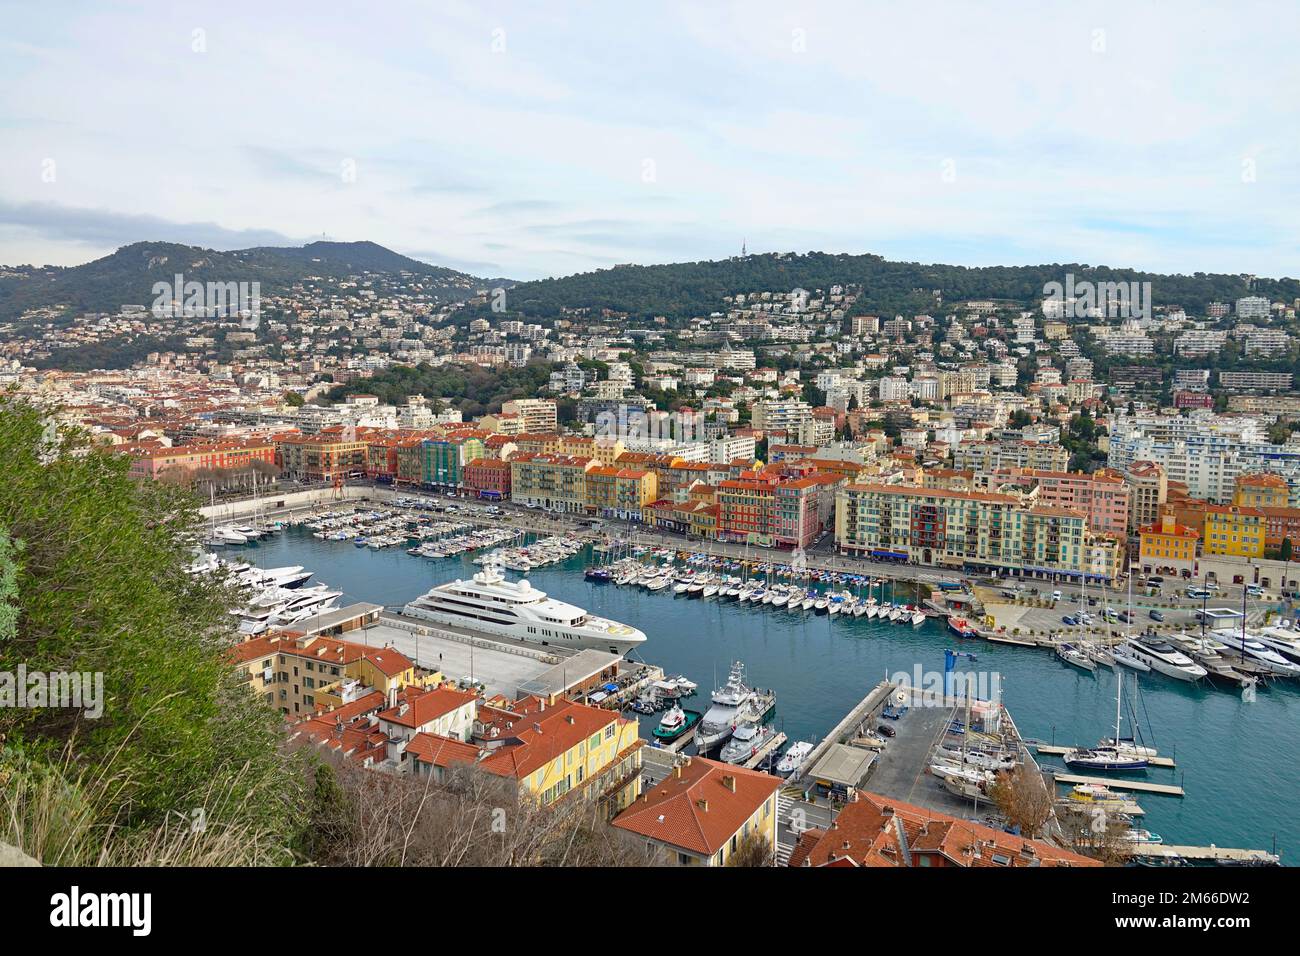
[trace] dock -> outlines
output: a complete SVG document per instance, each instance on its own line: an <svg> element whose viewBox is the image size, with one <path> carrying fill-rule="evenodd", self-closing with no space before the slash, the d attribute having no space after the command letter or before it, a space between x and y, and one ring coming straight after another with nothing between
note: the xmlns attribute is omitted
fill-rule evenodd
<svg viewBox="0 0 1300 956"><path fill-rule="evenodd" d="M1040 754L1054 756L1061 756L1070 751L1084 748L1078 748L1041 744L1035 744L1035 750ZM1149 766L1165 768L1175 768L1174 758L1154 756L1145 758Z"/></svg>
<svg viewBox="0 0 1300 956"><path fill-rule="evenodd" d="M1141 792L1168 796L1185 797L1185 790L1179 786L1136 781L1117 777L1096 777L1057 772L1053 774L1055 781L1062 784L1075 785L1093 785L1106 787L1112 790Z"/></svg>
<svg viewBox="0 0 1300 956"><path fill-rule="evenodd" d="M774 737L761 747L757 751L750 759L741 765L747 769L754 769L769 755L786 742L788 738L784 732L778 732Z"/></svg>
<svg viewBox="0 0 1300 956"><path fill-rule="evenodd" d="M1278 855L1262 850L1219 847L1212 845L1204 847L1156 844L1133 846L1129 852L1134 856L1154 858L1169 858L1173 857L1189 860L1261 865L1277 865L1281 862Z"/></svg>

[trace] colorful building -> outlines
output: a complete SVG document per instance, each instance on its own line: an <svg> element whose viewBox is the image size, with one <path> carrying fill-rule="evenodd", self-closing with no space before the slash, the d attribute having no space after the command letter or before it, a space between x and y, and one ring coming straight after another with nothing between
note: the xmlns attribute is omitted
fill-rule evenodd
<svg viewBox="0 0 1300 956"><path fill-rule="evenodd" d="M472 460L465 466L463 483L466 490L477 497L494 501L509 500L511 496L511 468L509 462L485 457Z"/></svg>
<svg viewBox="0 0 1300 956"><path fill-rule="evenodd" d="M330 481L337 477L360 477L365 475L369 464L369 454L367 441L335 432L324 431L318 434L286 436L276 439L278 461L282 474L291 478L310 481Z"/></svg>
<svg viewBox="0 0 1300 956"><path fill-rule="evenodd" d="M1210 505L1206 508L1202 551L1206 555L1226 555L1251 558L1263 557L1266 537L1265 513L1257 509L1228 505Z"/></svg>
<svg viewBox="0 0 1300 956"><path fill-rule="evenodd" d="M586 509L586 471L598 465L595 460L556 455L528 453L517 453L510 458L512 499L516 502L569 513L583 513Z"/></svg>
<svg viewBox="0 0 1300 956"><path fill-rule="evenodd" d="M1112 580L1121 570L1123 547L1117 538L1091 532L1084 512L1027 503L1016 495L952 491L904 485L850 484L840 488L836 509L836 541L841 551L919 565L1047 578L1086 576Z"/></svg>
<svg viewBox="0 0 1300 956"><path fill-rule="evenodd" d="M669 863L685 866L725 866L746 840L759 839L774 853L777 843L777 793L782 781L775 776L696 756L687 756L662 781L646 789L638 800L613 819L613 825L642 839L665 854Z"/></svg>
<svg viewBox="0 0 1300 956"><path fill-rule="evenodd" d="M658 486L656 473L648 470L604 465L597 465L586 470L585 479L586 509L588 513L626 520L641 520L646 509L656 500Z"/></svg>
<svg viewBox="0 0 1300 956"><path fill-rule="evenodd" d="M1144 574L1170 574L1190 578L1195 576L1197 568L1197 545L1200 535L1196 529L1178 523L1174 514L1163 514L1159 521L1139 529L1138 564Z"/></svg>
<svg viewBox="0 0 1300 956"><path fill-rule="evenodd" d="M129 472L132 477L156 479L166 474L189 478L199 471L220 471L237 472L250 470L259 462L273 468L276 464L276 447L274 441L255 439L243 441L198 442L186 445L148 449L137 449L131 453L132 460Z"/></svg>

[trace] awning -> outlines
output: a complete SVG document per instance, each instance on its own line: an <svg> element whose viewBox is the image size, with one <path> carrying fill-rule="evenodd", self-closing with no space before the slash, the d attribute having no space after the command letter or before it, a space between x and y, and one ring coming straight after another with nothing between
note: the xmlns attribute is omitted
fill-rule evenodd
<svg viewBox="0 0 1300 956"><path fill-rule="evenodd" d="M873 550L869 553L874 556L878 556L905 559L908 557L907 553L887 550Z"/></svg>

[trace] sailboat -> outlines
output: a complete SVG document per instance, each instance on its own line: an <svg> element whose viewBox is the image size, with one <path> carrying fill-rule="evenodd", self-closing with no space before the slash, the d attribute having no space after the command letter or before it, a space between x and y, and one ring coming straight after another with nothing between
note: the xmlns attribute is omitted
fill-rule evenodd
<svg viewBox="0 0 1300 956"><path fill-rule="evenodd" d="M1119 742L1123 739L1120 734L1123 675L1122 671L1116 671L1117 685L1116 719L1115 724L1114 745L1097 747L1093 749L1075 749L1067 751L1063 756L1064 763L1072 769L1081 769L1107 771L1128 771L1145 770L1148 765L1148 755L1134 749L1126 748Z"/></svg>

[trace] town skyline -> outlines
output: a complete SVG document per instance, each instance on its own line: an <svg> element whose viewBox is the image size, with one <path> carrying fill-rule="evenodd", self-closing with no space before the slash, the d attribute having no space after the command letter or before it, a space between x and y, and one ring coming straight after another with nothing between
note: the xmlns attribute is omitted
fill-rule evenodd
<svg viewBox="0 0 1300 956"><path fill-rule="evenodd" d="M343 20L304 18L295 11L201 6L177 13L148 4L129 12L9 10L0 112L9 148L0 163L0 262L67 265L90 261L134 240L171 241L220 249L371 238L417 259L476 274L529 280L632 262L648 264L725 258L739 253L816 248L970 266L1082 261L1153 271L1289 274L1296 244L1295 102L1268 92L1297 87L1297 68L1285 45L1295 11L1257 5L1256 16L1204 7L1185 23L1105 3L1080 11L1021 12L1014 24L947 5L938 13L953 30L932 31L930 14L821 5L796 15L769 4L731 8L541 13L443 4L436 13L398 4L359 32ZM67 80L76 63L103 74L93 87ZM1250 48L1251 70L1237 70L1238 51Z"/></svg>

